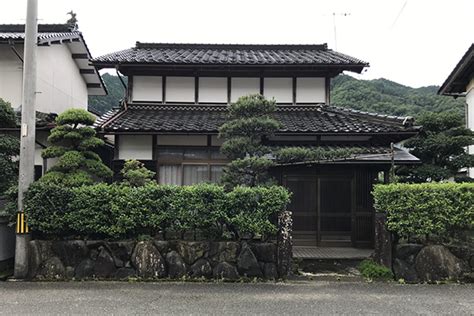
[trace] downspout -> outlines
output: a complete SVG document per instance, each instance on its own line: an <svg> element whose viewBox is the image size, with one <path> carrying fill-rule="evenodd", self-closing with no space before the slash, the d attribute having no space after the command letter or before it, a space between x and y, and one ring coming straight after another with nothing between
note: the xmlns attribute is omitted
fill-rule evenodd
<svg viewBox="0 0 474 316"><path fill-rule="evenodd" d="M24 62L22 57L17 50L16 50L14 41L10 40L9 39L9 44L11 49L13 52L19 59L22 63Z"/></svg>
<svg viewBox="0 0 474 316"><path fill-rule="evenodd" d="M120 74L118 69L119 67L117 64L115 68L116 72L116 73L121 82L124 89L124 97L122 101L124 105L125 110L127 109L128 93L128 88L124 81L123 80Z"/></svg>

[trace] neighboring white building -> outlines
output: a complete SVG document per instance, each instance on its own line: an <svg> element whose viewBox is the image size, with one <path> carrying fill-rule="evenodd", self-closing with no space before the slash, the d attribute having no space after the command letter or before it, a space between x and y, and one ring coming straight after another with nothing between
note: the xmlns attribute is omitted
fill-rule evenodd
<svg viewBox="0 0 474 316"><path fill-rule="evenodd" d="M88 109L88 95L106 95L106 90L99 74L95 67L88 64L91 56L83 37L75 25L60 24L38 25L37 74L37 97L36 101L37 119L37 124L35 162L35 178L41 176L48 167L48 161L41 158L41 151L47 144L47 139L50 130L54 125L54 116L70 108L77 108ZM0 25L0 98L9 102L16 111L22 106L22 89L23 73L24 25ZM6 218L0 218L0 266L10 261L14 254L14 233L12 228L7 226ZM0 133L19 135L19 128L0 128ZM53 164L50 160L49 165Z"/></svg>
<svg viewBox="0 0 474 316"><path fill-rule="evenodd" d="M82 33L77 30L77 26L66 24L39 24L38 29L37 72L37 88L36 111L46 113L59 114L70 108L88 109L88 95L106 95L107 93L101 78L95 67L90 65L89 61L92 57L85 42ZM22 106L22 96L24 32L24 25L7 24L9 25L0 25L0 98L10 102L13 108L17 110ZM42 159L40 154L43 147L47 145L46 140L51 126L42 126L37 133L37 149L35 163L36 169L40 176L47 168L47 162ZM15 133L15 128L7 132Z"/></svg>
<svg viewBox="0 0 474 316"><path fill-rule="evenodd" d="M474 44L472 44L440 88L438 94L456 97L465 97L466 103L465 113L466 122L466 126L470 129L474 131ZM474 177L474 168L469 168L467 176ZM468 154L474 154L474 146L468 146Z"/></svg>

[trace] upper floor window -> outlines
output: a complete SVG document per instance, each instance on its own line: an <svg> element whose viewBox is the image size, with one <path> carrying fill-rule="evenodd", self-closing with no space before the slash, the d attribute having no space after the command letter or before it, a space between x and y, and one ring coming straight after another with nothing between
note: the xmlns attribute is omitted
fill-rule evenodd
<svg viewBox="0 0 474 316"><path fill-rule="evenodd" d="M268 99L274 98L277 103L293 103L293 78L264 78L264 96Z"/></svg>
<svg viewBox="0 0 474 316"><path fill-rule="evenodd" d="M326 95L325 78L302 78L298 77L296 84L296 103L325 103L326 99Z"/></svg>
<svg viewBox="0 0 474 316"><path fill-rule="evenodd" d="M226 77L199 77L199 91L198 98L200 103L227 103L228 93L228 86Z"/></svg>
<svg viewBox="0 0 474 316"><path fill-rule="evenodd" d="M132 87L132 97L133 101L161 102L163 97L162 88L162 76L133 76Z"/></svg>
<svg viewBox="0 0 474 316"><path fill-rule="evenodd" d="M237 101L239 97L251 94L256 94L260 93L260 78L232 78L231 87L231 102Z"/></svg>
<svg viewBox="0 0 474 316"><path fill-rule="evenodd" d="M166 102L195 102L195 77L166 77Z"/></svg>

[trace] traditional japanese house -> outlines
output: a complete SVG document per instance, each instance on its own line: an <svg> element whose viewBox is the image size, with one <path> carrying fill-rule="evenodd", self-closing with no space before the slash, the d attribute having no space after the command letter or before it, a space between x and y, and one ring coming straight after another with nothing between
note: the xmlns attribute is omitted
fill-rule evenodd
<svg viewBox="0 0 474 316"><path fill-rule="evenodd" d="M290 207L293 212L295 245L327 245L369 247L373 245L374 209L370 192L374 183L385 177L392 164L417 163L417 158L400 149L391 149L391 145L415 135L418 130L412 118L391 116L360 112L330 105L330 80L345 70L360 74L369 63L331 50L325 45L255 45L177 44L137 43L135 47L103 56L91 61L96 68L115 68L129 80L123 104L99 119L97 126L101 134L115 136L115 151L114 170L118 171L126 159L139 159L157 173L157 181L164 184L187 185L205 181L217 182L227 161L219 151L222 140L217 137L219 127L226 121L228 105L244 95L258 93L276 100L278 109L275 115L283 127L268 141L271 146L316 146L328 151L340 148L359 148L358 153L345 158L328 161L299 162L279 165L271 171L279 181L294 193Z"/></svg>

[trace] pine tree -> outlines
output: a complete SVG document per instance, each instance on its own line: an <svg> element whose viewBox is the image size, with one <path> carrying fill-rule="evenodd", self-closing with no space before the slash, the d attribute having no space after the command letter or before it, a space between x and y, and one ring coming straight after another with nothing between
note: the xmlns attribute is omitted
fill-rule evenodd
<svg viewBox="0 0 474 316"><path fill-rule="evenodd" d="M56 183L74 186L88 184L109 178L114 174L108 167L104 165L100 157L92 150L103 145L104 141L94 136L96 133L92 126L95 120L94 116L90 113L81 109L71 109L64 112L56 118L56 122L57 126L52 130L48 140L52 145L42 151L42 158L57 158L57 162L41 179L41 181L50 181Z"/></svg>
<svg viewBox="0 0 474 316"><path fill-rule="evenodd" d="M446 180L456 176L461 168L474 167L474 155L471 155L466 152L466 146L474 145L474 133L465 127L461 116L455 113L429 113L420 117L418 123L423 126L423 130L415 137L408 140L404 145L410 152L421 160L423 164L416 166L404 167L400 167L397 171L401 181L408 182L415 182L438 181Z"/></svg>
<svg viewBox="0 0 474 316"><path fill-rule="evenodd" d="M276 105L274 101L270 101L266 99L261 95L256 94L242 97L229 107L229 121L222 125L219 131L219 137L226 139L221 148L221 152L232 160L224 170L222 181L225 186L230 187L234 187L238 185L247 186L255 186L269 183L271 179L268 174L268 169L275 163L267 157L271 152L269 147L264 145L263 141L274 134L280 126L279 122L275 120L272 116L276 109Z"/></svg>

